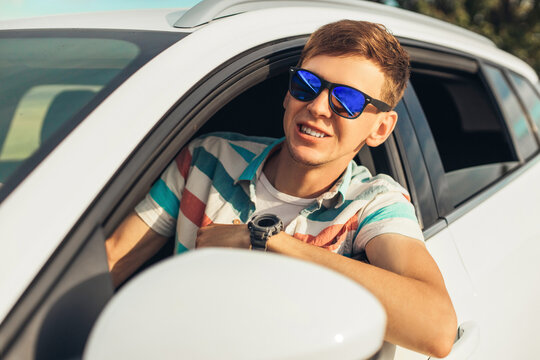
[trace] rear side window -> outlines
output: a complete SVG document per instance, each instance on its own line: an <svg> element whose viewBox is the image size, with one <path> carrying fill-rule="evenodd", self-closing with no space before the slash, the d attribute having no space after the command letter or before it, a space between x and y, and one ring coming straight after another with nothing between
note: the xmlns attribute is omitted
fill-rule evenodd
<svg viewBox="0 0 540 360"><path fill-rule="evenodd" d="M526 110L532 121L535 125L538 130L540 127L540 97L538 93L528 81L522 77L517 74L511 73L510 78L525 106Z"/></svg>
<svg viewBox="0 0 540 360"><path fill-rule="evenodd" d="M423 64L420 59L412 61L411 82L419 100L434 138L444 170L446 181L450 190L448 195L453 206L456 207L487 186L495 181L517 164L517 160L505 123L500 117L491 96L478 72L476 63L467 59L457 59L467 65L457 69L451 67L452 61L445 61L444 55L437 55L442 61L432 61L428 64ZM450 65L442 67L437 64L446 62Z"/></svg>
<svg viewBox="0 0 540 360"><path fill-rule="evenodd" d="M538 145L535 139L528 122L526 114L521 106L517 97L501 70L492 66L486 66L486 75L489 80L498 99L502 106L502 110L509 124L511 132L515 139L515 142L519 152L525 160L538 151Z"/></svg>

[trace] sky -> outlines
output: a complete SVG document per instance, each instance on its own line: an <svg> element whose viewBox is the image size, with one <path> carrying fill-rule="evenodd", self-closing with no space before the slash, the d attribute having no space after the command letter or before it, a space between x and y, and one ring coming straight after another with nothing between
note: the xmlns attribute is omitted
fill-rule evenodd
<svg viewBox="0 0 540 360"><path fill-rule="evenodd" d="M155 8L175 8L190 7L199 2L199 0L0 0L0 20L40 16L45 15L86 12L113 10Z"/></svg>

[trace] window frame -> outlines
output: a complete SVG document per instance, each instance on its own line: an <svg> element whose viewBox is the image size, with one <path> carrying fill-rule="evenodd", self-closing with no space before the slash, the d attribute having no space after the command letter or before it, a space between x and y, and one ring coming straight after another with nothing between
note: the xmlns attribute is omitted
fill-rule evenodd
<svg viewBox="0 0 540 360"><path fill-rule="evenodd" d="M404 98L412 109L412 116L411 121L418 136L418 140L423 154L431 181L439 217L444 220L446 224L450 224L471 210L505 186L540 160L539 150L528 159L523 159L517 150L515 138L509 129L508 121L502 110L502 105L494 93L485 75L483 67L487 64L501 69L508 83L512 86L511 81L507 78L509 70L499 64L472 55L435 45L404 39L402 43L408 51L410 47L418 47L431 52L438 52L440 59L436 56L428 58L428 64L437 65L441 63L444 67L461 71L474 68L468 66L463 62L457 62L456 68L451 66L452 61L444 59L448 56L453 59L460 58L477 63L477 73L484 86L493 106L493 110L499 119L511 146L511 150L519 162L514 167L488 185L470 195L466 200L454 208L448 195L449 187L444 168L428 123L412 85L410 91ZM522 101L518 93L512 88L512 90L519 100L522 107ZM411 57L411 63L418 59ZM432 155L425 158L425 154Z"/></svg>

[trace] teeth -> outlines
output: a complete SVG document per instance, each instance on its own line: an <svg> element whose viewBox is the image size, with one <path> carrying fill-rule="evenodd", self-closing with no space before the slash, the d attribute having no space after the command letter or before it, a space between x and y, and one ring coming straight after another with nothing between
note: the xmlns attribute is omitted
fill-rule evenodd
<svg viewBox="0 0 540 360"><path fill-rule="evenodd" d="M316 131L310 128L303 125L300 126L300 131L303 133L319 138L321 138L325 136L324 134Z"/></svg>

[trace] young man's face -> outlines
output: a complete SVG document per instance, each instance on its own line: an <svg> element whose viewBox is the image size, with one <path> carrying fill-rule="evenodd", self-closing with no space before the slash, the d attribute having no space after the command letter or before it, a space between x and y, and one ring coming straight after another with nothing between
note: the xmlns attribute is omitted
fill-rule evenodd
<svg viewBox="0 0 540 360"><path fill-rule="evenodd" d="M360 116L355 119L346 119L334 113L330 107L328 99L328 90L324 89L315 100L307 102L300 101L294 98L288 92L284 100L285 113L283 121L289 155L298 163L309 166L322 166L329 165L344 169L353 158L364 143L374 147L384 141L393 128L397 117L395 112L379 112L373 105L368 104ZM352 56L341 57L320 55L305 60L301 67L314 73L327 81L350 86L362 91L372 97L381 100L381 92L384 82L384 76L375 63L362 57ZM381 123L385 124L388 116L395 117L391 129L385 128L381 130ZM388 134L382 134L386 130Z"/></svg>

